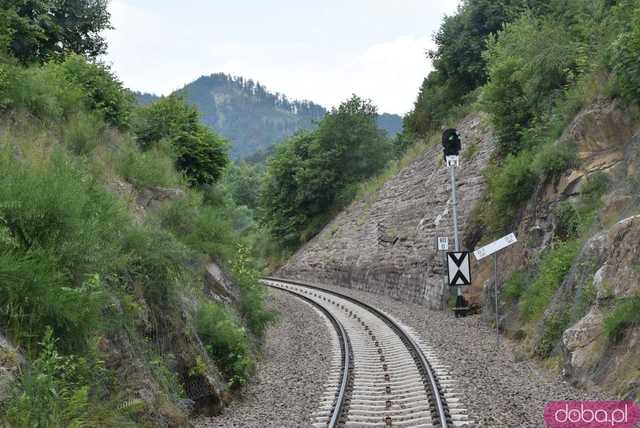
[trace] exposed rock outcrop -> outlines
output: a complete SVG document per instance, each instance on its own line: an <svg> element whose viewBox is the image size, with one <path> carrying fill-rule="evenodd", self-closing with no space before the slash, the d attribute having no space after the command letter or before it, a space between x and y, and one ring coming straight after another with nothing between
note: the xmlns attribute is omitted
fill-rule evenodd
<svg viewBox="0 0 640 428"><path fill-rule="evenodd" d="M21 366L24 366L24 358L20 353L7 339L4 335L0 334L0 404L4 403L11 393L11 388L13 383L20 373Z"/></svg>
<svg viewBox="0 0 640 428"><path fill-rule="evenodd" d="M319 279L344 286L388 295L398 299L425 304L433 308L442 308L448 294L448 287L444 286L442 254L436 251L436 236L448 236L452 247L453 241L451 210L451 194L448 170L444 165L441 145L437 144L429 149L385 184L379 192L354 203L338 216L318 235L300 249L280 271L279 275L315 281ZM463 148L460 166L457 170L458 198L458 212L462 233L461 248L472 246L474 237L468 221L484 191L485 181L481 174L494 149L493 133L482 116L475 114L465 118L457 127L462 136Z"/></svg>
<svg viewBox="0 0 640 428"><path fill-rule="evenodd" d="M618 300L640 295L640 215L640 200L638 193L640 158L640 130L629 111L614 101L600 98L576 116L556 144L568 144L576 149L578 162L561 176L552 178L539 185L534 195L520 213L516 233L521 244L505 252L502 273L506 279L516 270L534 270L540 254L554 243L561 220L557 209L564 201L579 201L586 183L597 175L604 175L609 183L588 238L584 241L572 266L535 328L528 332L527 343L552 347L551 355L560 356L560 365L565 376L575 384L586 387L605 386L623 396L632 397L640 392L639 378L640 368L640 330L637 326L627 330L624 337L617 342L604 334L604 320ZM512 336L518 338L523 334L515 317L516 306L501 309L503 327ZM494 308L490 305L485 307L491 318ZM560 328L557 341L554 330ZM585 293L593 293L593 297L585 297ZM493 288L488 280L484 284Z"/></svg>

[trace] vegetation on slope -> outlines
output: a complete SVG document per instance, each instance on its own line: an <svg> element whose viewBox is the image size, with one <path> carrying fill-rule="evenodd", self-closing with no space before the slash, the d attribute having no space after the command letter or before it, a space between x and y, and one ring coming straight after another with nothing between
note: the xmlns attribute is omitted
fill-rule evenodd
<svg viewBox="0 0 640 428"><path fill-rule="evenodd" d="M374 175L384 167L391 152L389 143L376 125L376 109L370 102L354 96L333 110L319 123L317 131L300 133L278 146L268 165L268 169L261 196L264 218L273 238L286 248L293 249L313 236L327 223L332 215L351 201L355 195L357 183Z"/></svg>
<svg viewBox="0 0 640 428"><path fill-rule="evenodd" d="M237 222L248 214L234 203L229 190L220 180L228 164L226 142L200 123L197 111L175 95L143 107L135 107L131 96L105 65L90 59L105 48L96 33L109 25L104 1L72 3L87 12L80 18L66 12L67 2L5 2L0 9L0 191L0 323L3 332L22 352L27 360L8 397L1 397L1 424L15 427L82 426L126 426L161 423L159 418L182 424L186 416L177 403L187 397L186 380L207 374L206 355L194 356L171 354L167 338L201 333L206 349L232 387L244 383L251 373L254 346L250 337L261 335L273 316L265 307L252 250L257 233L254 222ZM238 310L210 301L201 290L204 266L213 257L231 273L240 287ZM131 206L137 192L154 191L157 186L179 188L178 196L143 216ZM151 401L136 396L140 383L136 369L158 388ZM230 345L242 363L227 360ZM208 319L203 329L189 320ZM202 310L215 313L217 318L202 318ZM113 355L122 355L125 360L115 364ZM125 359L137 358L142 367ZM196 301L196 307L185 305L185 301ZM131 183L132 201L125 183Z"/></svg>

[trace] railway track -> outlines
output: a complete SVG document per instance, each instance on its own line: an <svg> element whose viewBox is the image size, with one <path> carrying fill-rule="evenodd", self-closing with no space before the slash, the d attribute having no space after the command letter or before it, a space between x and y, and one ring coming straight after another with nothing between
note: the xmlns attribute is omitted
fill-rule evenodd
<svg viewBox="0 0 640 428"><path fill-rule="evenodd" d="M385 313L367 304L345 295L301 282L276 278L264 278L263 282L267 285L293 294L318 308L333 326L333 340L336 350L333 354L332 369L325 384L325 392L311 422L313 427L349 427L353 428L378 427L438 427L447 428L469 425L470 421L444 365L440 363L435 355L409 328Z"/></svg>

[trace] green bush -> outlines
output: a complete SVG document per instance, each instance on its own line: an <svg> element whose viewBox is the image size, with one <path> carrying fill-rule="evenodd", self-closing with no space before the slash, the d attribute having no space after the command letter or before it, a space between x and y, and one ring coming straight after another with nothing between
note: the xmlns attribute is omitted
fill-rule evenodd
<svg viewBox="0 0 640 428"><path fill-rule="evenodd" d="M193 186L200 186L214 183L221 177L225 167L228 162L226 141L222 137L202 127L199 131L193 134L183 134L178 136L174 141L175 151L177 155L176 162L176 167L185 174L189 182Z"/></svg>
<svg viewBox="0 0 640 428"><path fill-rule="evenodd" d="M536 117L546 112L568 80L571 70L576 67L577 52L566 31L551 18L541 18L527 13L522 15L512 23L506 24L496 37L490 37L484 56L487 66L489 81L485 86L482 95L482 103L491 115L499 140L499 149L502 154L515 153L522 149L521 140L522 131L529 126Z"/></svg>
<svg viewBox="0 0 640 428"><path fill-rule="evenodd" d="M180 185L182 182L180 175L176 172L173 159L170 156L156 148L142 152L134 148L130 148L123 151L117 162L117 170L120 176L137 187L174 187Z"/></svg>
<svg viewBox="0 0 640 428"><path fill-rule="evenodd" d="M543 320L543 329L542 334L534 348L534 355L543 359L548 358L556 345L562 336L562 334L569 324L569 319L567 313L563 313L559 314L553 314Z"/></svg>
<svg viewBox="0 0 640 428"><path fill-rule="evenodd" d="M196 108L187 104L182 96L172 94L144 107L139 107L135 114L133 127L139 143L144 150L156 145L162 140L170 141L176 154L176 167L185 174L191 186L200 186L214 183L221 177L224 169L228 162L227 149L227 144L225 140L201 124L199 120L199 114Z"/></svg>
<svg viewBox="0 0 640 428"><path fill-rule="evenodd" d="M146 301L156 309L170 307L175 303L175 294L178 286L184 287L193 283L193 273L188 267L192 265L193 255L169 232L153 225L146 225L129 229L124 237L122 252L126 254L127 262L126 266L122 267L120 275L123 279L132 285L141 287Z"/></svg>
<svg viewBox="0 0 640 428"><path fill-rule="evenodd" d="M118 127L124 128L128 126L133 104L133 97L123 86L107 65L97 62L89 62L79 55L72 54L66 57L64 61L58 65L60 74L65 80L82 88L86 105L89 109L96 112L102 116L106 122Z"/></svg>
<svg viewBox="0 0 640 428"><path fill-rule="evenodd" d="M97 147L102 144L105 138L104 133L106 128L104 122L92 114L81 112L72 116L65 125L62 130L64 144L68 147L71 152L80 155L87 155Z"/></svg>
<svg viewBox="0 0 640 428"><path fill-rule="evenodd" d="M532 280L531 276L526 272L519 271L515 271L509 279L505 283L502 289L503 294L509 299L513 301L518 301L524 292L528 285Z"/></svg>
<svg viewBox="0 0 640 428"><path fill-rule="evenodd" d="M512 222L517 208L531 196L537 183L537 177L532 168L532 156L530 152L525 151L515 155L508 155L504 160L501 165L489 167L483 173L488 183L487 202L481 215L483 223L494 233L500 232Z"/></svg>
<svg viewBox="0 0 640 428"><path fill-rule="evenodd" d="M620 34L610 48L610 65L614 75L614 81L622 97L631 102L640 103L640 57L637 55L640 50L640 6L638 6L625 31Z"/></svg>
<svg viewBox="0 0 640 428"><path fill-rule="evenodd" d="M9 331L19 344L30 350L41 338L47 325L53 327L56 336L62 338L61 344L66 348L80 346L88 333L96 328L100 312L102 289L100 276L108 274L122 259L118 237L128 220L123 208L115 198L59 152L41 165L32 165L15 161L6 152L0 154L0 234L5 237L0 242L0 308Z"/></svg>
<svg viewBox="0 0 640 428"><path fill-rule="evenodd" d="M100 361L90 362L83 358L62 355L57 351L52 331L48 330L42 338L40 355L33 362L30 371L23 376L15 389L6 409L6 418L9 425L17 427L86 426L90 420L89 409L89 382L104 372Z"/></svg>
<svg viewBox="0 0 640 428"><path fill-rule="evenodd" d="M564 241L577 238L580 224L579 214L573 204L567 201L564 201L558 205L555 213L557 218L557 224L555 230L555 235L560 239Z"/></svg>
<svg viewBox="0 0 640 428"><path fill-rule="evenodd" d="M23 108L43 119L60 120L80 111L84 105L85 95L83 90L78 85L64 79L59 72L56 63L52 65L19 69L16 77L11 83L6 93L6 99L11 100L7 104L15 108Z"/></svg>
<svg viewBox="0 0 640 428"><path fill-rule="evenodd" d="M256 366L250 354L249 340L244 330L237 321L223 306L213 303L203 303L198 309L196 317L196 329L209 355L215 360L223 374L232 386L239 386L245 384Z"/></svg>
<svg viewBox="0 0 640 428"><path fill-rule="evenodd" d="M519 310L521 318L525 321L530 321L539 319L550 302L571 267L579 248L579 241L558 242L541 257L539 269L535 279L523 293L519 303Z"/></svg>
<svg viewBox="0 0 640 428"><path fill-rule="evenodd" d="M230 209L226 206L218 206L202 205L202 198L190 192L186 197L164 204L160 211L159 216L163 227L173 232L178 239L190 248L199 253L227 260L233 257L235 236Z"/></svg>
<svg viewBox="0 0 640 428"><path fill-rule="evenodd" d="M542 178L557 176L562 173L574 163L576 159L576 152L575 148L567 144L547 143L536 149L532 167L538 176Z"/></svg>
<svg viewBox="0 0 640 428"><path fill-rule="evenodd" d="M613 340L618 340L626 329L631 327L640 325L640 296L636 296L631 298L618 300L613 311L607 315L604 321L604 331L607 336Z"/></svg>
<svg viewBox="0 0 640 428"><path fill-rule="evenodd" d="M260 274L251 264L250 260L249 248L239 244L237 253L233 259L232 267L234 278L240 287L240 312L245 320L250 331L256 336L261 337L264 333L268 325L275 321L277 315L272 311L268 310L265 306L266 287L260 284Z"/></svg>

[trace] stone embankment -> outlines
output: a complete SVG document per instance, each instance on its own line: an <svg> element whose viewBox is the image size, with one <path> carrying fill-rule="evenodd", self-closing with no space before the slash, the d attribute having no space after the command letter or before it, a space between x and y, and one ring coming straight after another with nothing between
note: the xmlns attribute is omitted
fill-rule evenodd
<svg viewBox="0 0 640 428"><path fill-rule="evenodd" d="M318 278L350 288L365 290L416 303L423 303L432 308L442 308L449 291L443 285L442 253L436 252L435 241L437 236L448 236L453 243L451 211L451 192L448 170L443 163L442 147L438 144L428 149L411 164L385 183L379 193L355 202L341 213L314 238L300 249L277 274L283 277L306 279ZM494 136L484 117L475 113L467 117L457 127L462 137L463 149L460 166L457 170L458 198L458 209L464 248L475 244L469 220L484 191L485 181L481 174L494 149Z"/></svg>

